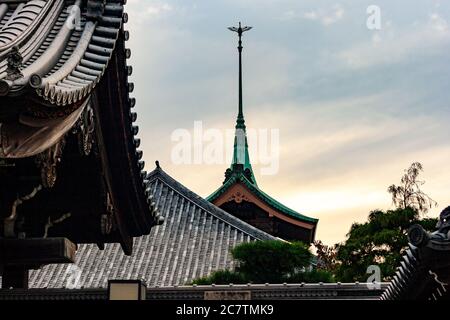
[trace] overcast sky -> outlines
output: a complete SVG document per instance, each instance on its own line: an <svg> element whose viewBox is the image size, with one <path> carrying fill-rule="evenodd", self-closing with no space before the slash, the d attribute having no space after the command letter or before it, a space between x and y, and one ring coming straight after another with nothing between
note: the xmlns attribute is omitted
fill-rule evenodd
<svg viewBox="0 0 450 320"><path fill-rule="evenodd" d="M241 22L255 28L244 34L244 113L248 128L279 129L280 154L278 174L261 175L257 164L254 168L259 187L284 204L306 215L319 218L317 238L329 244L344 240L353 221L365 221L371 209L391 209L391 199L386 190L391 183L398 183L403 172L413 161L420 161L424 166L424 190L440 204L429 213L433 217L450 204L450 62L450 2L433 0L413 2L409 0L363 1L277 0L173 1L129 0L126 9L130 18L125 28L131 32L128 46L132 51L133 79L135 86L136 108L147 172L153 170L155 160L159 160L163 169L187 187L202 196L207 196L220 186L228 163L216 164L176 165L170 157L175 144L171 139L172 132L181 128L193 131L195 121L202 121L203 128L232 129L237 115L237 37L225 28ZM366 27L368 5L377 5L381 10L381 30L371 30Z"/></svg>

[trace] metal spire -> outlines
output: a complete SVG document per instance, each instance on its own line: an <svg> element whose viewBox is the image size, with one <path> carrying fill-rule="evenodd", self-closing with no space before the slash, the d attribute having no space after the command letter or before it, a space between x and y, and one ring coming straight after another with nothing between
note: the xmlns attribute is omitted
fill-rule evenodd
<svg viewBox="0 0 450 320"><path fill-rule="evenodd" d="M241 128L245 129L245 123L243 113L243 109L242 86L242 51L243 47L242 44L242 34L247 31L251 29L252 29L252 27L246 26L242 27L240 21L239 23L239 27L230 27L228 28L229 30L237 33L239 38L238 44L239 58L239 110L238 115L237 124L236 128Z"/></svg>
<svg viewBox="0 0 450 320"><path fill-rule="evenodd" d="M230 170L230 172L234 172L240 165L248 177L249 180L256 185L249 156L245 122L243 112L242 77L242 34L249 30L253 27L246 26L242 27L239 21L239 27L229 27L228 29L232 31L237 33L239 38L238 46L239 58L239 108L237 120L236 125L236 130L234 143L233 158Z"/></svg>

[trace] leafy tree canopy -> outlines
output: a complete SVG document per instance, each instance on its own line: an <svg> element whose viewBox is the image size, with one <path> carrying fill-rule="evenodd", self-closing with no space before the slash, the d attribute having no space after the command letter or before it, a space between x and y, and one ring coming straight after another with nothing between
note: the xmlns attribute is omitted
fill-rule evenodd
<svg viewBox="0 0 450 320"><path fill-rule="evenodd" d="M420 224L425 230L434 231L438 219L422 218L424 213L438 204L419 188L425 183L418 177L423 168L421 163L415 162L406 170L398 186L393 184L388 189L396 209L387 211L375 210L370 212L367 223L353 223L344 243L328 247L318 240L314 244L317 250L318 265L316 270L307 270L311 263L312 255L307 245L297 242L291 243L279 241L256 241L239 245L232 250L232 255L236 263L236 271L224 270L216 272L208 277L197 280L199 284L216 283L245 283L320 282L342 281L343 282L366 281L368 277L367 268L371 265L376 265L380 267L382 280L389 280L394 274L407 247L407 231L412 224Z"/></svg>
<svg viewBox="0 0 450 320"><path fill-rule="evenodd" d="M258 241L240 244L231 250L233 258L237 261L236 271L245 274L252 282L259 283L278 283L282 282L284 278L301 270L309 265L311 261L312 255L307 246L300 242L294 242L290 243L276 240L274 241Z"/></svg>
<svg viewBox="0 0 450 320"><path fill-rule="evenodd" d="M398 186L393 184L388 189L396 209L387 211L375 210L370 213L366 223L355 223L351 226L346 242L335 246L336 257L339 262L334 274L338 280L343 282L364 281L369 277L366 273L368 266L373 265L379 266L381 270L381 275L384 280L389 280L394 274L407 247L407 231L412 224L420 224L425 230L434 231L438 219L426 218L421 219L421 215L437 204L433 199L423 192L420 188L425 182L418 178L423 168L422 164L414 162L404 173Z"/></svg>
<svg viewBox="0 0 450 320"><path fill-rule="evenodd" d="M233 248L231 252L236 264L235 270L219 270L206 277L194 280L193 283L200 284L259 283L327 282L332 282L333 278L331 273L324 270L309 270L313 256L307 245L300 242L293 242L291 243L278 240L271 241L255 241L241 244Z"/></svg>
<svg viewBox="0 0 450 320"><path fill-rule="evenodd" d="M347 239L345 243L337 246L337 259L341 262L336 271L336 278L343 282L364 281L369 277L366 273L368 265L378 265L381 270L381 275L384 280L388 280L394 275L403 254L406 249L408 240L406 235L409 227L414 224L420 224L427 230L432 231L436 225L437 219L426 218L420 220L420 214L416 209L410 208L390 210L385 212L378 210L372 211L369 216L368 222L360 224L355 222L347 235Z"/></svg>
<svg viewBox="0 0 450 320"><path fill-rule="evenodd" d="M218 284L231 284L229 283L238 284L243 284L248 283L247 279L241 273L230 270L219 270L214 272L209 276L196 279L191 284L203 285Z"/></svg>

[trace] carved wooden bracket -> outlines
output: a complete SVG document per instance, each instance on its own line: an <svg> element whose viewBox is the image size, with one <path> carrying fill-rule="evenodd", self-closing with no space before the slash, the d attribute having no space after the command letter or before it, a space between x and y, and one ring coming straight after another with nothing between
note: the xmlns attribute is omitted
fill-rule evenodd
<svg viewBox="0 0 450 320"><path fill-rule="evenodd" d="M45 151L37 155L36 159L37 165L41 168L41 173L42 185L46 188L50 188L54 186L56 182L57 176L57 165L61 160L63 150L65 143L65 139L63 138L57 143Z"/></svg>
<svg viewBox="0 0 450 320"><path fill-rule="evenodd" d="M94 141L94 128L95 130L94 114L93 110L90 104L88 104L82 115L80 119L80 123L78 135L78 139L80 151L81 155L89 155L92 149Z"/></svg>
<svg viewBox="0 0 450 320"><path fill-rule="evenodd" d="M251 202L248 196L244 193L238 190L239 191L234 192L228 199L228 201L235 201L237 203L241 203L243 201Z"/></svg>

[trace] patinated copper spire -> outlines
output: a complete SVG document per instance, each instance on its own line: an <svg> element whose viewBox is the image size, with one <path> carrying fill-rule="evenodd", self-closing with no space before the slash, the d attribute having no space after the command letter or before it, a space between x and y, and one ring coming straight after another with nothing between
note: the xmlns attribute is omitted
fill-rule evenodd
<svg viewBox="0 0 450 320"><path fill-rule="evenodd" d="M239 95L238 114L235 128L236 130L234 143L233 158L230 170L235 171L239 166L245 172L250 181L256 184L251 165L249 156L245 122L243 112L242 76L242 34L253 27L246 26L242 27L239 21L239 27L229 27L228 29L237 33L239 38L238 42L239 62ZM230 171L226 175L230 176Z"/></svg>

